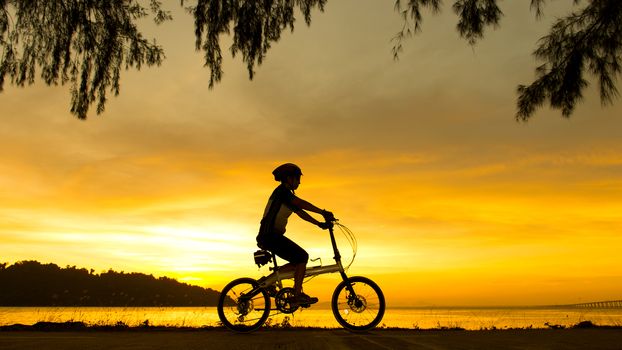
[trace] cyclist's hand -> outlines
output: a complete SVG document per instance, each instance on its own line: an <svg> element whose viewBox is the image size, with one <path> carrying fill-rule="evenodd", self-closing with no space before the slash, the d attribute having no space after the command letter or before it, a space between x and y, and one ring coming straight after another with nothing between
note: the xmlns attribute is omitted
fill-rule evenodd
<svg viewBox="0 0 622 350"><path fill-rule="evenodd" d="M334 225L330 222L321 222L318 224L318 228L319 227L324 230L328 229Z"/></svg>
<svg viewBox="0 0 622 350"><path fill-rule="evenodd" d="M335 221L335 218L333 213L329 211L325 210L322 213L322 215L324 218L326 222L330 222Z"/></svg>

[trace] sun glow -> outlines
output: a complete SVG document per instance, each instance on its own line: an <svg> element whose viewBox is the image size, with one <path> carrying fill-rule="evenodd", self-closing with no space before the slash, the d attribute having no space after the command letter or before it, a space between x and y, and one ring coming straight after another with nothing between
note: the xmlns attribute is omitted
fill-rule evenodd
<svg viewBox="0 0 622 350"><path fill-rule="evenodd" d="M563 190L563 182L545 189L546 179L536 178L499 192L498 186L515 171L515 166L492 167L485 171L472 171L457 165L455 170L435 171L435 166L444 162L440 155L426 156L376 154L377 161L364 162L371 154L341 151L299 159L306 167L299 195L334 211L355 234L359 243L357 256L350 272L377 276L387 287L387 293L394 300L411 305L419 304L393 282L412 275L411 283L445 301L460 300L465 303L482 303L486 299L477 295L493 281L512 289L533 280L550 287L541 289L552 295L561 282L545 284L551 276L569 281L591 275L596 265L605 276L615 263L615 249L621 242L612 229L619 225L620 202L605 196L592 196L601 183L612 183L620 179L595 180L597 175L585 175L582 180L591 190L589 200L580 191L573 194ZM257 275L251 260L259 218L274 183L264 173L272 167L267 163L223 164L224 171L207 175L213 185L202 190L189 183L187 188L179 186L174 198L168 199L168 192L137 196L117 208L105 206L103 212L96 204L81 207L73 213L60 209L31 210L6 208L2 210L5 257L17 260L27 249L28 257L62 264L77 265L75 260L88 261L87 267L102 270L113 268L128 271L146 271L217 289L236 276ZM312 258L321 256L323 265L332 263L329 237L292 215L287 235L307 248ZM441 294L425 283L439 286L460 285L461 299L454 293ZM559 159L545 160L541 156L529 172L545 173L549 163L559 163ZM344 262L349 262L352 254L346 239L337 235ZM589 167L591 162L580 161L575 167ZM485 182L481 179L494 176L497 182ZM430 299L421 296L420 304ZM323 286L329 279L316 285Z"/></svg>
<svg viewBox="0 0 622 350"><path fill-rule="evenodd" d="M209 90L202 56L194 51L193 24L182 12L173 23L153 29L168 54L162 67L124 74L122 94L109 101L104 115L81 122L69 116L66 87L46 87L39 82L25 89L6 88L2 93L0 140L0 263L33 260L95 269L150 273L217 289L236 277L258 277L268 270L258 270L252 260L259 221L269 195L276 185L269 172L282 162L295 162L304 169L298 196L333 212L358 238L358 252L349 274L370 276L383 288L390 305L448 305L549 304L620 298L622 265L617 251L622 245L622 188L621 103L601 109L596 92L591 90L570 120L544 109L526 125L513 122L516 86L533 78L532 46L554 16L536 22L523 2L503 2L508 9L504 25L474 49L455 36L451 10L433 18L397 63L392 58L386 42L396 33L394 11L382 1L359 3L338 1L309 28L302 26L276 43L251 82L240 61L225 58L226 78L216 88ZM286 234L325 264L333 263L330 241L324 232L292 215ZM321 276L304 287L327 300L339 276ZM351 254L348 244L340 237L339 246L346 262ZM361 6L361 16L350 17L352 6ZM550 8L570 8L559 3Z"/></svg>

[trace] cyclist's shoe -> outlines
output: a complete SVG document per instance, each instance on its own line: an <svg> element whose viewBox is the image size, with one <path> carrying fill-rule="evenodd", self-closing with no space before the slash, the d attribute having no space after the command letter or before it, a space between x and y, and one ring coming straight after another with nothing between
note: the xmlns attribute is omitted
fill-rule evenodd
<svg viewBox="0 0 622 350"><path fill-rule="evenodd" d="M295 299L295 303L300 306L303 307L310 307L311 304L314 304L318 302L318 298L316 297L312 297L304 293L299 294Z"/></svg>

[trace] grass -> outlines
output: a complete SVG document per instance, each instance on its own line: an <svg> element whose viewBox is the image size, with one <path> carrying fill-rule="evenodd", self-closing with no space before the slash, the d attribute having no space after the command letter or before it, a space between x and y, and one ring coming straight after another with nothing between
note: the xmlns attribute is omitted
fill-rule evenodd
<svg viewBox="0 0 622 350"><path fill-rule="evenodd" d="M70 321L64 322L53 322L43 321L30 325L17 324L4 326L0 326L0 331L49 331L53 332L64 331L86 331L90 330L111 331L140 331L149 330L160 331L164 330L175 331L194 331L201 330L222 329L225 327L219 326L187 327L185 326L156 326L150 325L149 320L145 320L139 326L130 326L125 323L120 321L112 325L90 325L83 322ZM569 329L622 329L621 325L597 325L590 321L582 321L572 326L554 325L547 324L548 328L552 330ZM330 329L332 328L314 327L307 327L293 326L287 316L281 322L267 323L264 328L275 329L306 330L317 330ZM443 326L439 324L437 327L427 329L417 328L386 327L385 325L376 328L376 330L399 330L422 331L465 331L465 329L457 326L453 327ZM480 331L526 330L534 330L530 327L526 328L508 328L498 329L493 327L489 329L480 329Z"/></svg>

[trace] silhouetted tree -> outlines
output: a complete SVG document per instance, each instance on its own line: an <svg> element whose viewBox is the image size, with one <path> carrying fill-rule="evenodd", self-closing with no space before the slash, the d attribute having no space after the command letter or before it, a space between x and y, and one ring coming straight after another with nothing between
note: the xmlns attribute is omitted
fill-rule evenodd
<svg viewBox="0 0 622 350"><path fill-rule="evenodd" d="M164 57L161 47L144 39L136 26L136 20L152 13L157 23L171 18L157 0L150 0L148 5L141 5L139 0L89 1L83 0L0 0L0 45L3 51L0 63L0 91L6 74L18 86L34 82L36 65L41 66L41 76L47 84L71 83L72 103L70 112L84 119L90 105L96 101L98 114L104 110L107 89L118 95L121 68L160 64ZM556 21L547 35L541 39L534 54L542 63L536 70L536 80L529 85L519 85L516 119L526 121L548 100L552 108L560 109L564 117L570 116L587 86L586 72L598 78L601 103L610 104L618 94L615 81L619 75L622 52L622 0L569 0L579 9ZM196 48L205 53L205 64L210 70L210 88L223 78L221 36L233 32L233 44L230 48L233 57L240 52L252 80L256 66L261 64L272 43L278 41L283 30L294 29L296 8L303 14L307 25L311 24L311 11L316 8L323 12L327 0L196 0L189 8L195 19ZM499 0L454 0L452 7L458 17L457 32L471 45L482 39L487 28L498 26L503 14L498 5ZM402 29L394 38L393 56L397 58L403 47L404 39L421 30L424 9L441 12L441 0L395 0L395 7L403 20ZM536 17L541 17L546 0L531 0L530 5ZM15 20L11 22L9 13L14 13Z"/></svg>
<svg viewBox="0 0 622 350"><path fill-rule="evenodd" d="M49 85L71 83L71 113L82 119L86 118L89 106L97 100L97 114L104 110L107 90L119 94L120 69L132 67L140 69L143 64L149 65L160 64L164 58L164 52L160 46L145 39L137 28L136 21L148 14L148 9L136 0L102 0L98 1L76 0L0 0L0 46L3 54L0 63L0 92L7 74L14 85L21 86L34 83L36 66L41 69L40 77ZM170 14L161 10L160 1L150 0L149 4L157 24L170 18Z"/></svg>
<svg viewBox="0 0 622 350"><path fill-rule="evenodd" d="M255 65L260 65L272 43L280 39L282 31L288 28L293 32L295 20L294 11L297 7L303 14L307 25L311 24L311 10L317 6L322 12L327 0L268 0L258 1L236 0L225 1L219 0L197 0L196 6L190 8L195 20L196 49L205 51L205 64L211 71L209 86L213 87L214 83L220 81L222 77L222 51L220 47L220 38L222 34L230 34L230 27L233 26L233 42L230 53L234 56L241 51L243 61L247 64L250 79L253 78Z"/></svg>
<svg viewBox="0 0 622 350"><path fill-rule="evenodd" d="M561 109L563 116L569 117L577 104L582 98L584 89L589 85L584 76L587 69L598 81L601 103L604 105L612 103L614 98L619 95L615 81L620 73L622 53L622 0L593 0L583 9L555 22L549 34L542 38L534 55L544 63L536 69L537 79L528 86L519 85L519 91L517 119L526 120L548 99L552 108ZM540 0L536 3L544 2Z"/></svg>
<svg viewBox="0 0 622 350"><path fill-rule="evenodd" d="M212 290L190 285L165 277L158 278L140 273L132 273L116 272L112 270L99 274L94 274L86 269L73 266L61 268L54 264L42 264L36 261L21 261L7 267L3 266L0 271L0 306L214 306L218 303L219 292Z"/></svg>
<svg viewBox="0 0 622 350"><path fill-rule="evenodd" d="M589 84L584 78L586 69L598 79L601 103L610 104L618 94L615 81L620 72L622 51L622 0L572 0L575 5L587 3L583 8L555 21L548 35L540 39L538 46L534 53L535 57L544 63L536 68L537 79L529 85L518 86L517 120L527 121L539 107L548 99L552 108L561 109L563 117L569 117L577 104L581 100L583 91ZM452 8L459 18L457 29L460 35L473 45L482 38L486 28L490 26L497 27L503 14L497 4L498 0L456 0ZM402 15L404 23L402 30L394 39L396 43L392 51L396 58L401 50L403 39L421 30L422 17L420 9L427 7L433 12L440 11L441 0L411 0L406 1L396 0L396 8ZM542 14L546 0L531 0L531 7L538 19Z"/></svg>

